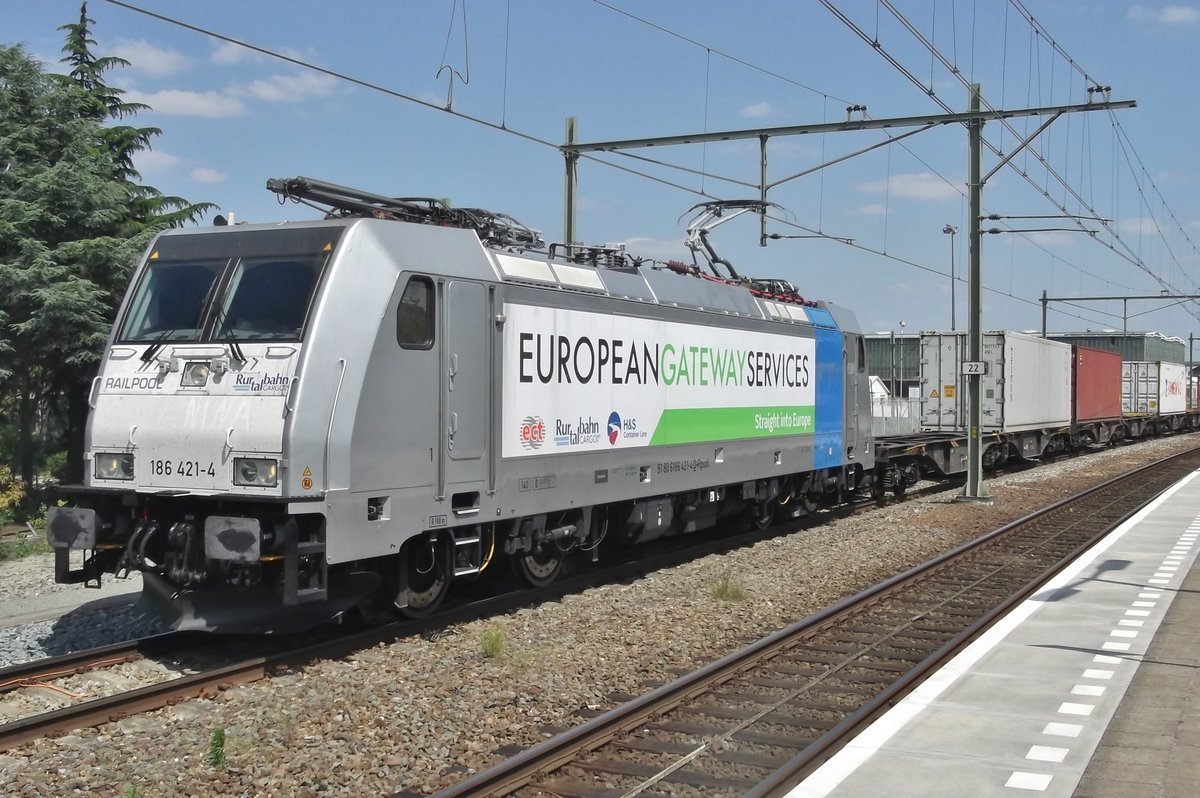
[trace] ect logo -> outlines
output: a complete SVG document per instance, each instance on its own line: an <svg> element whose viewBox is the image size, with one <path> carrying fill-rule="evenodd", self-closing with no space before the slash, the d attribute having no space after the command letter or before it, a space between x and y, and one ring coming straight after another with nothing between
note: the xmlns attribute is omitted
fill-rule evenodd
<svg viewBox="0 0 1200 798"><path fill-rule="evenodd" d="M544 422L541 417L528 416L524 418L519 427L519 439L521 446L525 449L541 449L546 439L546 430Z"/></svg>
<svg viewBox="0 0 1200 798"><path fill-rule="evenodd" d="M620 435L622 427L621 419L619 415L616 411L612 411L608 419L607 428L608 438L610 445L615 445Z"/></svg>

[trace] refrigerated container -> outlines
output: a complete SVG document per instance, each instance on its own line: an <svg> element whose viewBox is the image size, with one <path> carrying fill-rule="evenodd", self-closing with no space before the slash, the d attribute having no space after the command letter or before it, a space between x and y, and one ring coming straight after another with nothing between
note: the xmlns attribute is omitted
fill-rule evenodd
<svg viewBox="0 0 1200 798"><path fill-rule="evenodd" d="M1075 345L1073 357L1072 391L1073 420L1076 424L1119 419L1122 415L1122 388L1123 362L1120 354Z"/></svg>
<svg viewBox="0 0 1200 798"><path fill-rule="evenodd" d="M1012 432L1070 426L1072 419L1072 346L1031 335L1005 331L983 333L982 419L981 430L991 432ZM967 377L963 375L963 362L969 360L967 334L963 332L922 332L921 337L921 424L925 430L964 430L968 421Z"/></svg>
<svg viewBox="0 0 1200 798"><path fill-rule="evenodd" d="M1155 361L1128 361L1123 364L1122 389L1122 413L1127 416L1155 416L1182 413L1187 409L1188 372L1183 364Z"/></svg>

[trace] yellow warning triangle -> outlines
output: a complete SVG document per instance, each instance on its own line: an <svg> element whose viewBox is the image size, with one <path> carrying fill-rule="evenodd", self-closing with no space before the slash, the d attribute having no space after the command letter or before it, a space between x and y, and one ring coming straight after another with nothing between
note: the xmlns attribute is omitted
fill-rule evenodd
<svg viewBox="0 0 1200 798"><path fill-rule="evenodd" d="M939 394L937 390L935 389L930 393L930 398L933 399L939 398Z"/></svg>
<svg viewBox="0 0 1200 798"><path fill-rule="evenodd" d="M311 469L309 467L305 467L303 471L302 476L309 477L312 475Z"/></svg>

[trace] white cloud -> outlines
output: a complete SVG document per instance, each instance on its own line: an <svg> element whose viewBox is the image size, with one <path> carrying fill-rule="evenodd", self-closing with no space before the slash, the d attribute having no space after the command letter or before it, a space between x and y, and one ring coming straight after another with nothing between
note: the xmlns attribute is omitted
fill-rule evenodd
<svg viewBox="0 0 1200 798"><path fill-rule="evenodd" d="M247 62L255 57L254 51L242 46L228 42L217 40L218 44L210 56L210 60L214 63L222 65L230 65Z"/></svg>
<svg viewBox="0 0 1200 798"><path fill-rule="evenodd" d="M196 91L176 89L147 92L131 90L127 94L129 101L145 103L157 112L174 115L222 118L244 115L247 111L247 101L284 102L298 102L331 94L336 89L337 80L328 75L309 73L296 73L289 75L277 74L242 85L232 85L222 90Z"/></svg>
<svg viewBox="0 0 1200 798"><path fill-rule="evenodd" d="M656 239L645 237L633 237L625 240L626 252L634 257L652 258L664 260L673 259L690 261L689 253L682 238L666 240Z"/></svg>
<svg viewBox="0 0 1200 798"><path fill-rule="evenodd" d="M1030 242L1043 246L1073 246L1085 240L1088 236L1066 231L1043 231L1024 234Z"/></svg>
<svg viewBox="0 0 1200 798"><path fill-rule="evenodd" d="M188 59L176 51L165 49L140 39L138 40L119 40L112 49L112 54L129 61L132 69L156 77L170 75L178 72L187 66Z"/></svg>
<svg viewBox="0 0 1200 798"><path fill-rule="evenodd" d="M179 157L161 150L147 150L139 152L134 155L135 166L139 172L168 172L180 163Z"/></svg>
<svg viewBox="0 0 1200 798"><path fill-rule="evenodd" d="M1120 235L1145 235L1150 236L1157 235L1159 231L1158 226L1153 218L1145 217L1133 217L1120 220L1117 224L1117 230Z"/></svg>
<svg viewBox="0 0 1200 798"><path fill-rule="evenodd" d="M1200 21L1200 11L1189 6L1177 5L1167 5L1160 9L1153 8L1141 5L1135 5L1129 9L1128 16L1133 20L1167 25L1186 24L1193 24Z"/></svg>
<svg viewBox="0 0 1200 798"><path fill-rule="evenodd" d="M128 101L148 104L156 112L172 115L193 116L212 118L225 118L245 114L245 106L239 99L214 91L198 92L182 90L164 90L156 92L145 93L133 91L127 93Z"/></svg>
<svg viewBox="0 0 1200 798"><path fill-rule="evenodd" d="M889 212L886 206L876 203L872 203L860 207L859 212L864 215L885 215Z"/></svg>
<svg viewBox="0 0 1200 798"><path fill-rule="evenodd" d="M231 88L229 92L232 96L247 96L271 102L296 102L330 94L334 91L336 80L328 75L307 72L288 75L273 75L265 79L255 80L244 86Z"/></svg>
<svg viewBox="0 0 1200 798"><path fill-rule="evenodd" d="M870 181L859 184L859 190L873 194L889 193L898 197L921 200L940 200L957 198L962 196L956 186L929 172L894 175L885 180Z"/></svg>
<svg viewBox="0 0 1200 798"><path fill-rule="evenodd" d="M190 177L198 182L211 184L220 183L226 181L228 176L224 173L207 167L202 167L191 170Z"/></svg>
<svg viewBox="0 0 1200 798"><path fill-rule="evenodd" d="M755 119L767 117L773 113L773 109L769 103L765 102L759 102L742 108L739 112L740 115L747 118Z"/></svg>

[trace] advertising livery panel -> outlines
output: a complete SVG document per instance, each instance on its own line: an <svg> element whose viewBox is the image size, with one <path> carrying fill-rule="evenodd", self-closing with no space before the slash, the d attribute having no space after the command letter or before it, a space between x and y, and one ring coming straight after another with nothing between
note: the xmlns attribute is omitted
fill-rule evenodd
<svg viewBox="0 0 1200 798"><path fill-rule="evenodd" d="M816 347L813 339L555 308L505 304L502 411L504 458L807 434L815 433Z"/></svg>

